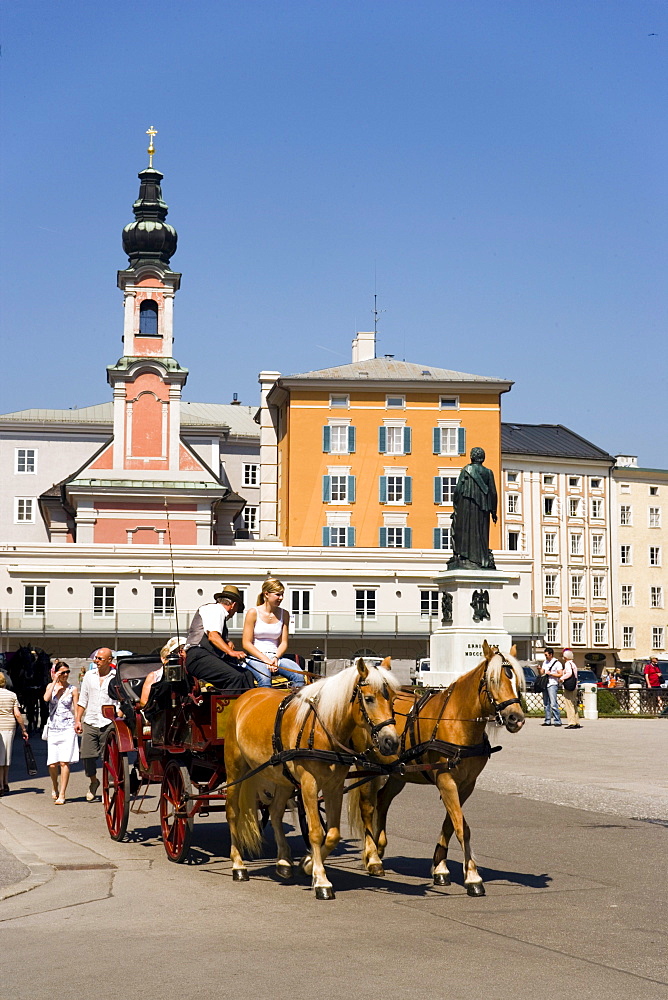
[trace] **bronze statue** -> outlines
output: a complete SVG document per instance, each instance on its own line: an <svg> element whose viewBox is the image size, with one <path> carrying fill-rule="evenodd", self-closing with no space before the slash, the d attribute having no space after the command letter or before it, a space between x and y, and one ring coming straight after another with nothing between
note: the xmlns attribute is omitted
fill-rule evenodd
<svg viewBox="0 0 668 1000"><path fill-rule="evenodd" d="M475 590L472 595L472 599L470 605L473 610L473 621L478 623L484 620L490 620L490 614L488 609L489 601L489 592L486 590Z"/></svg>
<svg viewBox="0 0 668 1000"><path fill-rule="evenodd" d="M441 609L442 613L441 622L442 625L453 625L453 599L452 594L443 591L441 598Z"/></svg>
<svg viewBox="0 0 668 1000"><path fill-rule="evenodd" d="M453 495L452 536L453 557L448 561L448 569L496 569L493 555L489 547L489 521L497 522L497 494L493 472L484 466L485 453L482 448L474 447L470 453L471 462L461 470Z"/></svg>

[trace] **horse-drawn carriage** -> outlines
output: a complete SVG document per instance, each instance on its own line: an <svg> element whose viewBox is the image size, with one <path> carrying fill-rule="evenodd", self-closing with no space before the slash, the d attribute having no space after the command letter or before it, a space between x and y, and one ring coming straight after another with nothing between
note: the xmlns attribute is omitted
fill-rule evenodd
<svg viewBox="0 0 668 1000"><path fill-rule="evenodd" d="M249 879L242 854L258 852L262 835L257 813L263 808L272 823L278 851L276 875L290 879L294 869L282 822L287 803L295 796L308 851L297 869L311 877L317 899L332 899L334 894L323 864L340 839L340 818L346 778L354 779L352 824L357 826L364 842L363 861L370 874L382 876L387 808L408 780L437 787L447 812L434 854L433 874L435 885L451 884L446 862L448 842L454 831L464 852L464 883L469 896L485 894L470 847L470 832L461 811L492 751L484 727L493 719L515 733L525 722L520 703L525 680L517 661L485 643L483 661L444 691L403 692L388 668L366 666L362 660L338 674L294 692L259 689L244 692L206 691L186 679L181 666L166 667L164 680L156 685L143 712L136 706L144 678L160 664L153 658L135 657L119 662L115 694L123 704L124 719L116 718L105 749L102 786L106 820L111 838L121 840L125 834L132 799L141 806L150 784L160 784L159 815L164 846L170 861L183 862L189 850L195 815L225 810L231 835L232 876L237 882ZM132 769L128 757L135 751L138 757ZM324 801L325 822L318 806Z"/></svg>

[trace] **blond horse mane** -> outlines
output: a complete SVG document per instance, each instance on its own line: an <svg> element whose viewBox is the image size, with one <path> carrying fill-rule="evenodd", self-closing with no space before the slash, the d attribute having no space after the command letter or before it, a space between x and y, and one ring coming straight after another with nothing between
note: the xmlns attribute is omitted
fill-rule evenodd
<svg viewBox="0 0 668 1000"><path fill-rule="evenodd" d="M515 677L518 692L524 692L526 687L524 673L516 659L511 653L503 654L497 650L487 664L486 673L486 677L488 685L498 686L501 678L501 671L503 666L510 666Z"/></svg>
<svg viewBox="0 0 668 1000"><path fill-rule="evenodd" d="M328 728L335 729L341 724L350 704L356 682L360 677L357 666L351 666L330 677L325 678L300 689L297 695L298 706L295 719L295 725L300 726L310 711L310 703L317 703L318 714ZM398 692L400 684L390 671L382 667L369 667L364 683L377 693L385 686L392 692Z"/></svg>

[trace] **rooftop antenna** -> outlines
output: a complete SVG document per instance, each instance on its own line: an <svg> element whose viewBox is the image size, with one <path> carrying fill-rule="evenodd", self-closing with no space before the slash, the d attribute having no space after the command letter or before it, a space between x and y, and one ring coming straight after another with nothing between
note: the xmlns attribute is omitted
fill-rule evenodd
<svg viewBox="0 0 668 1000"><path fill-rule="evenodd" d="M378 310L377 305L377 280L376 267L374 263L374 305L373 309L374 323L374 333L377 337L377 331L379 315L387 310Z"/></svg>

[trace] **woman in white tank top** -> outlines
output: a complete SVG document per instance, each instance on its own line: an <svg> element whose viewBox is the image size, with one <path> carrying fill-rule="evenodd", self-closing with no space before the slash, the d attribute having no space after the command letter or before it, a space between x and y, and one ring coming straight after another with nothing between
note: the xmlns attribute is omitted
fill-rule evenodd
<svg viewBox="0 0 668 1000"><path fill-rule="evenodd" d="M284 586L279 580L269 579L264 582L255 608L250 608L245 617L242 644L248 655L244 666L252 673L260 687L271 687L271 676L278 674L290 680L295 687L304 685L304 674L295 671L294 662L283 657L287 648L288 638L289 613L280 607L284 594Z"/></svg>

